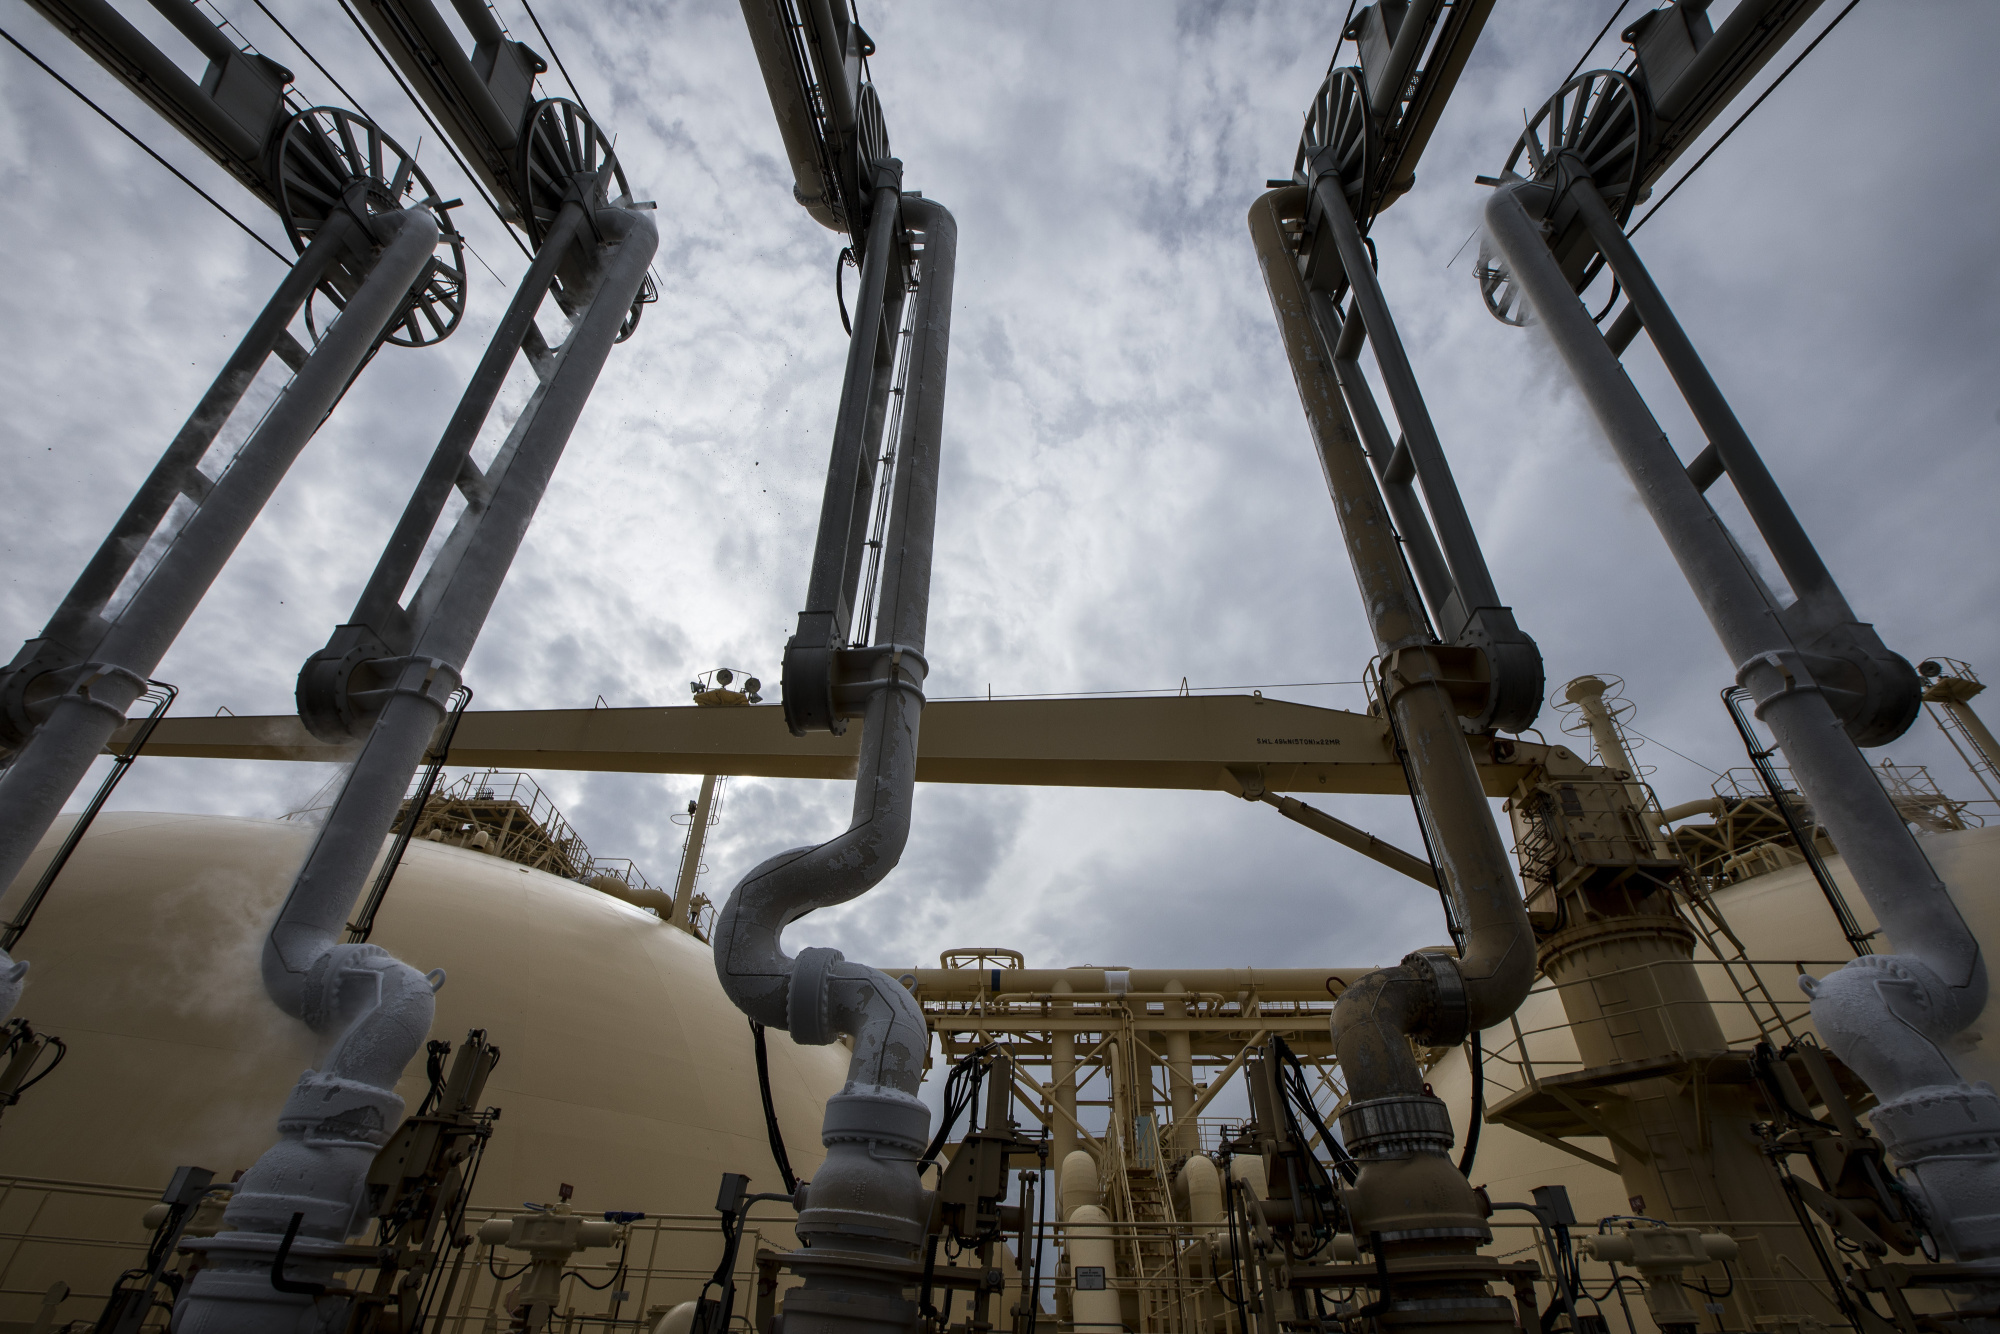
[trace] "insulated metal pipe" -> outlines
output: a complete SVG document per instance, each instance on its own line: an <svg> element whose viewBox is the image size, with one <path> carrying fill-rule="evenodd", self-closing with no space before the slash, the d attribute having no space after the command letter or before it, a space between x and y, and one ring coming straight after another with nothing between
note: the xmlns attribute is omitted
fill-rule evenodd
<svg viewBox="0 0 2000 1334"><path fill-rule="evenodd" d="M1628 311L1636 312L1710 443L1687 469L1698 490L1726 471L1798 599L1784 611L1786 629L1799 650L1816 656L1822 691L1838 693L1831 701L1856 744L1880 746L1901 736L1921 709L1921 683L1910 663L1887 649L1872 626L1859 623L1784 496L1610 210L1587 175L1579 171L1568 187L1590 232L1629 297Z"/></svg>
<svg viewBox="0 0 2000 1334"><path fill-rule="evenodd" d="M607 259L600 287L557 353L553 373L535 392L489 476L490 496L479 509L469 508L419 589L416 642L317 836L270 934L264 956L266 987L288 1013L304 1018L312 1003L305 995L315 963L331 948L377 856L414 772L459 683L459 677L642 281L657 244L657 231L644 213L610 207L597 213L597 228L617 240ZM477 382L468 394L484 392Z"/></svg>
<svg viewBox="0 0 2000 1334"><path fill-rule="evenodd" d="M315 288L343 256L359 223L346 208L332 211L253 323L71 589L46 632L52 637L79 629L109 601L177 496L194 486L190 477L270 356L291 338L287 329Z"/></svg>
<svg viewBox="0 0 2000 1334"><path fill-rule="evenodd" d="M1941 1240L1963 1259L2000 1254L2000 1097L1965 1085L1941 1044L1973 1021L1985 1003L1988 981L1978 942L1860 752L1848 737L1740 551L1687 475L1665 434L1560 272L1521 193L1544 188L1522 185L1497 188L1484 210L1488 229L1656 523L1795 775L1899 953L1867 956L1816 982L1805 978L1822 1038L1882 1100L1873 1122L1891 1149L1930 1191ZM1939 1151L1952 1124L1958 1125L1958 1152ZM1957 1219L1975 1220L1964 1236L1951 1233Z"/></svg>
<svg viewBox="0 0 2000 1334"><path fill-rule="evenodd" d="M281 349L294 366L303 367L305 355L286 330L318 283L345 254L359 222L343 208L332 213L269 300L47 622L40 638L28 641L0 677L0 749L17 748L38 730L34 697L59 695L55 674L92 659L110 627L104 612L178 498L201 498L213 484L198 466L272 353Z"/></svg>
<svg viewBox="0 0 2000 1334"><path fill-rule="evenodd" d="M924 235L910 359L873 647L865 652L873 671L840 687L840 697L863 718L852 819L848 830L817 847L795 848L758 864L733 891L717 920L714 942L717 977L738 1009L806 1044L825 1044L846 1033L854 1040L847 1087L829 1101L822 1134L829 1153L807 1192L796 1230L807 1246L786 1261L806 1281L786 1301L784 1319L789 1334L829 1334L836 1330L907 1330L918 1314L904 1295L903 1271L924 1236L931 1205L915 1167L928 1135L929 1113L916 1096L930 1039L918 1003L908 990L876 969L849 962L836 950L812 947L792 958L780 947L784 927L818 908L849 901L875 885L896 866L908 838L917 749L956 240L952 215L936 202L910 196L901 202L903 222ZM893 226L891 214L876 214L876 229Z"/></svg>
<svg viewBox="0 0 2000 1334"><path fill-rule="evenodd" d="M417 641L315 839L265 942L262 965L266 989L282 1010L319 1031L342 1030L322 1070L306 1072L279 1118L280 1141L245 1174L224 1216L228 1229L209 1244L207 1263L190 1286L176 1327L208 1334L242 1334L295 1325L312 1306L312 1295L278 1291L268 1281L276 1249L294 1215L303 1215L291 1252L316 1282L326 1254L364 1225L365 1181L374 1156L400 1123L405 1105L393 1088L428 1035L441 971L427 976L373 945L337 943L452 691L652 259L658 234L645 214L612 207L596 215L597 230L616 242L601 260L601 280L495 463L485 504L467 512L420 589Z"/></svg>
<svg viewBox="0 0 2000 1334"><path fill-rule="evenodd" d="M94 655L0 778L0 886L11 882L115 729L294 461L348 386L430 260L440 232L429 209L417 207L376 220L390 236L374 266L305 363L116 616Z"/></svg>
<svg viewBox="0 0 2000 1334"><path fill-rule="evenodd" d="M1320 173L1315 190L1325 224L1331 228L1334 241L1393 408L1404 433L1428 506L1437 519L1438 537L1468 613L1479 608L1500 607L1500 600L1482 554L1471 540L1472 524L1446 463L1440 441L1337 174Z"/></svg>
<svg viewBox="0 0 2000 1334"><path fill-rule="evenodd" d="M1322 326L1340 331L1331 353L1330 367L1376 471L1396 530L1402 537L1407 558L1441 635L1450 638L1462 630L1468 611L1456 595L1447 562L1408 478L1391 479L1390 472L1398 451L1357 358L1366 330L1361 318L1341 320L1329 295L1314 292L1311 297Z"/></svg>
<svg viewBox="0 0 2000 1334"><path fill-rule="evenodd" d="M1302 190L1289 187L1266 194L1250 210L1250 230L1383 664L1383 697L1407 756L1419 816L1432 836L1439 877L1464 941L1460 959L1422 953L1363 977L1339 996L1332 1021L1332 1037L1352 1101L1342 1118L1343 1137L1362 1166L1349 1201L1358 1235L1379 1234L1384 1264L1406 1259L1425 1265L1426 1278L1398 1281L1399 1302L1409 1317L1444 1302L1461 1328L1511 1328L1512 1308L1475 1276L1455 1274L1440 1258L1469 1263L1490 1234L1470 1186L1446 1157L1452 1142L1449 1112L1427 1091L1410 1042L1450 1046L1509 1017L1530 989L1536 960L1532 930L1464 734L1443 649L1432 642L1367 459L1311 326L1306 294L1281 219L1302 212Z"/></svg>
<svg viewBox="0 0 2000 1334"><path fill-rule="evenodd" d="M459 485L476 440L534 327L534 317L545 300L558 269L585 220L585 207L573 198L564 204L547 231L517 289L383 552L355 611L354 622L365 625L394 615L396 601L406 586L454 486Z"/></svg>
<svg viewBox="0 0 2000 1334"><path fill-rule="evenodd" d="M1704 434L1716 450L1736 490L1797 597L1823 602L1827 613L1845 622L1854 616L1806 531L1605 201L1589 179L1573 182L1568 194L1626 294L1631 306Z"/></svg>
<svg viewBox="0 0 2000 1334"><path fill-rule="evenodd" d="M806 603L807 610L832 614L832 635L842 639L850 629L853 611L849 604L851 570L844 559L862 538L867 518L867 482L862 474L863 451L877 436L866 429L882 407L874 390L879 374L877 350L882 334L889 284L896 280L894 257L899 175L874 190L871 216L876 222L869 232L861 266L851 344L834 433L834 443L815 551L825 558L815 564L809 580ZM844 522L851 526L843 532L832 526Z"/></svg>

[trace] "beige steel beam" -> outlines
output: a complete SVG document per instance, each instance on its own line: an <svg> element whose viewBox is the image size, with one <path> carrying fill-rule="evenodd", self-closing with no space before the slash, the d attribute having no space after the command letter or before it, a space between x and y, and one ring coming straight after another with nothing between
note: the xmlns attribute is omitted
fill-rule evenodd
<svg viewBox="0 0 2000 1334"><path fill-rule="evenodd" d="M1382 721L1372 716L1247 695L933 702L925 710L917 779L945 783L1242 791L1245 777L1258 774L1266 791L1401 795L1408 790ZM680 707L467 712L460 723L450 755L453 765L507 769L702 774L831 780L852 779L859 734L790 736L778 705L729 708ZM292 716L228 716L163 719L144 748L148 756L338 762L351 759L351 748L320 743ZM1539 763L1563 772L1588 768L1566 748L1502 738L1471 738L1486 795L1504 797ZM129 740L130 726L112 737L113 749Z"/></svg>

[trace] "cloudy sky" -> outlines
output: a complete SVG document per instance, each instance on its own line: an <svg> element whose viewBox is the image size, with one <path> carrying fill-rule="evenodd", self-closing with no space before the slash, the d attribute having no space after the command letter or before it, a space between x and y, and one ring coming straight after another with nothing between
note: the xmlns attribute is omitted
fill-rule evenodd
<svg viewBox="0 0 2000 1334"><path fill-rule="evenodd" d="M955 211L960 241L930 646L932 696L1237 686L1339 708L1361 705L1356 679L1373 652L1243 223L1266 178L1289 173L1300 117L1326 69L1342 6L868 4L876 80L907 182ZM1642 232L1641 249L1858 611L1909 657L1946 653L2000 673L1995 623L2000 268L1993 257L2000 8L1974 0L1866 0ZM798 209L765 91L734 4L545 1L540 14L585 100L612 129L635 190L659 201L661 300L607 368L466 673L488 709L682 703L692 673L729 663L773 680L802 594L845 346L830 286L839 240ZM1664 802L1701 795L1743 753L1716 699L1731 670L1655 531L1539 335L1490 320L1471 280L1479 186L1614 7L1610 0L1509 0L1498 6L1408 196L1376 226L1383 279L1501 591L1543 647L1552 688L1586 670L1623 676ZM33 635L283 272L276 261L13 50L0 51L0 451L8 484L0 544L0 642ZM1037 964L1353 964L1386 960L1443 935L1428 893L1258 808L1217 794L924 787L904 867L866 899L791 932L883 965L932 960L945 947L1008 943ZM458 214L477 254L465 327L440 348L385 351L314 441L160 670L189 714L287 712L297 666L347 613L525 261L493 217ZM540 774L595 851L671 876L694 778ZM849 801L841 785L741 780L731 784L702 888L718 897L764 854L836 833ZM307 803L330 769L154 759L136 765L116 806L271 816ZM475 195L334 6L266 0L448 194ZM0 0L1 23L282 248L276 220L18 0ZM317 102L340 99L250 0L221 0L222 11ZM1692 425L1643 339L1626 359L1686 457L1696 452ZM1874 757L1923 764L1961 796L1973 786L1927 720ZM1327 802L1342 817L1414 847L1407 801L1368 796ZM193 52L133 3L122 8L196 69ZM539 48L518 0L494 0L504 22Z"/></svg>

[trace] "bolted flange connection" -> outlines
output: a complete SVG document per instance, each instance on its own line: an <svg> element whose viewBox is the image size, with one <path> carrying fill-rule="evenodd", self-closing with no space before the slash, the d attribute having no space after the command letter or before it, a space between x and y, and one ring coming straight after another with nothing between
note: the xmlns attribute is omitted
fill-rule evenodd
<svg viewBox="0 0 2000 1334"><path fill-rule="evenodd" d="M1352 1104L1340 1117L1341 1137L1349 1152L1358 1159L1400 1158L1420 1153L1443 1156L1453 1147L1454 1137L1447 1108L1441 1100L1430 1096L1389 1097Z"/></svg>

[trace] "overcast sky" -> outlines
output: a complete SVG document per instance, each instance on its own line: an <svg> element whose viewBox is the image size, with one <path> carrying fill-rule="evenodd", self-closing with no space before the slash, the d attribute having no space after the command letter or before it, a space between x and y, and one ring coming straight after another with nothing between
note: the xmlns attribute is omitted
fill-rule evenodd
<svg viewBox="0 0 2000 1334"><path fill-rule="evenodd" d="M1336 707L1361 707L1357 679L1373 650L1248 240L1244 214L1268 178L1289 173L1301 118L1332 54L1341 6L866 4L878 88L907 183L953 209L960 237L929 654L935 696L1234 686ZM1866 0L1640 234L1642 252L1860 614L1909 657L1946 653L2000 673L1994 621L2000 271L1994 256L2000 7L1974 0ZM691 674L725 663L774 681L803 591L845 348L831 285L839 240L798 209L765 90L736 5L544 2L539 13L586 102L611 129L636 192L659 201L661 299L601 379L466 674L485 709L681 703ZM1408 195L1375 226L1383 280L1502 595L1543 647L1551 689L1586 670L1623 676L1664 803L1700 796L1743 753L1717 700L1731 664L1540 335L1493 322L1471 279L1481 187L1614 5L1507 0L1498 5ZM0 51L0 441L7 485L0 545L0 646L34 634L282 274L280 264L10 48ZM927 786L904 867L863 901L793 928L787 944L827 943L882 966L927 961L951 946L1010 944L1035 964L1298 965L1383 962L1443 936L1429 893L1258 808L1219 794ZM297 665L344 619L525 261L334 6L266 0L344 85L430 171L477 250L465 327L442 347L383 352L314 441L160 670L186 714L288 712ZM596 854L633 857L656 881L672 877L694 778L539 774ZM763 855L838 832L850 798L844 784L732 782L702 889L718 898ZM306 803L330 768L148 759L136 765L115 806L272 816ZM0 0L5 26L283 249L276 220L23 3ZM221 9L316 102L341 99L249 0ZM1923 764L1960 796L1973 786L1927 719L1874 757ZM1643 338L1626 359L1686 458L1699 442ZM1414 847L1407 801L1367 796L1326 802L1342 817ZM196 58L140 4L121 7L198 73ZM517 0L494 0L514 34L542 48ZM1829 3L1772 73L1838 10Z"/></svg>

